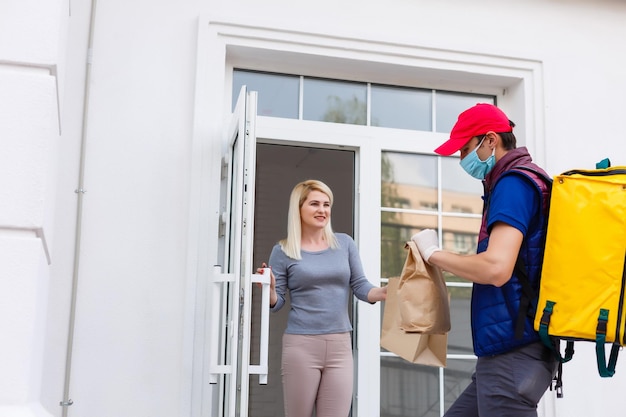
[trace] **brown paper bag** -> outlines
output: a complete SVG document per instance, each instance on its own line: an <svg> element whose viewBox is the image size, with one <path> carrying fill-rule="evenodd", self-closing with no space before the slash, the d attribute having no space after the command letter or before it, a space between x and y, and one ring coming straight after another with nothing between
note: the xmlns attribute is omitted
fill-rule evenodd
<svg viewBox="0 0 626 417"><path fill-rule="evenodd" d="M442 367L446 367L447 343L447 333L441 334L434 334L412 333L406 332L400 328L400 317L398 305L398 294L399 278L390 278L388 284L387 296L384 307L381 338L380 345L385 349L396 354L406 360L413 363L431 366Z"/></svg>
<svg viewBox="0 0 626 417"><path fill-rule="evenodd" d="M446 333L451 329L451 323L448 291L440 268L427 264L423 260L414 241L408 241L404 248L408 250L407 257L402 272L398 290L398 296L401 321L400 328L407 332L414 332L436 334Z"/></svg>

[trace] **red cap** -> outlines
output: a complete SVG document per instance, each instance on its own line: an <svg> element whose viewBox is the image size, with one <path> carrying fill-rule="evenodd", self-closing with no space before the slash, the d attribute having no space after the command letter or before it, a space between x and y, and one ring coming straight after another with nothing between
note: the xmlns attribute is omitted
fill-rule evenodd
<svg viewBox="0 0 626 417"><path fill-rule="evenodd" d="M437 148L434 152L446 156L451 155L460 149L473 137L482 135L490 131L498 133L507 132L512 132L513 128L508 118L504 112L492 104L483 103L479 103L461 113L450 134L450 139Z"/></svg>

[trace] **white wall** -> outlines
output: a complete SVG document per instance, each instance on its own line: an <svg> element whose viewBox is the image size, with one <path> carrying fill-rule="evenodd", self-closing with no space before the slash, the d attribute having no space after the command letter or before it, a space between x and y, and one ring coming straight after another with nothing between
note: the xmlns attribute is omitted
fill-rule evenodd
<svg viewBox="0 0 626 417"><path fill-rule="evenodd" d="M88 106L85 124L85 187L79 260L75 331L70 397L74 403L69 409L70 415L88 415L97 410L104 415L151 416L186 415L191 402L189 354L184 354L193 327L187 315L194 302L185 298L187 289L186 257L192 115L196 32L198 10L192 2L148 1L99 1L95 9ZM77 79L68 79L67 100L72 100L72 106L65 115L69 132L60 155L68 169L61 173L59 188L68 192L65 196L59 195L57 223L66 227L56 266L57 278L64 282L72 275L76 203L73 193L77 183L85 65L90 4L73 4L76 21L71 21L70 30L75 36L68 40Z"/></svg>
<svg viewBox="0 0 626 417"><path fill-rule="evenodd" d="M59 62L60 51L58 47L65 39L63 31L67 21L62 15L63 2L7 1L0 3L0 329L3 340L0 357L0 416L47 415L42 406L40 391L45 389L42 372L46 330L46 311L50 272L49 263L54 231L52 218L56 180L56 155L59 141L58 74L63 70Z"/></svg>
<svg viewBox="0 0 626 417"><path fill-rule="evenodd" d="M192 152L194 141L203 140L205 153L217 148L223 115L228 111L226 89L210 89L210 107L222 109L206 115L201 136L193 138L198 16L229 22L337 37L427 48L536 61L542 69L541 85L533 87L543 94L545 136L545 166L552 175L573 167L592 168L597 161L609 156L615 165L626 165L626 143L620 135L625 106L626 80L623 76L626 3L618 1L512 1L478 0L361 2L320 0L313 4L284 1L226 1L110 0L97 3L85 139L85 188L78 272L76 336L71 378L69 415L103 415L158 416L188 415L199 403L191 398L191 386L197 253L211 244L200 240L188 252L198 221L216 225L216 203L199 219L191 184L212 190L217 184L198 184L191 167L200 160ZM43 414L60 415L75 242L78 174L90 6L87 2L4 0L0 5L0 225L0 325L10 343L0 346L0 367L8 377L0 379L0 416ZM558 416L592 416L596 409L618 412L624 365L618 361L616 378L602 381L596 374L594 354L585 347L565 369L565 398L553 402ZM211 72L223 78L223 62L216 60ZM47 265L46 247L53 263ZM201 167L214 173L217 167Z"/></svg>

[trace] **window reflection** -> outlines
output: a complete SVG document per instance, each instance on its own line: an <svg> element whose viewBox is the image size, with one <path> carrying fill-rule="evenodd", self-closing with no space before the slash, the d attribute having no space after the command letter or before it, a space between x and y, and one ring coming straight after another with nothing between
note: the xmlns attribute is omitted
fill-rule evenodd
<svg viewBox="0 0 626 417"><path fill-rule="evenodd" d="M471 332L470 311L471 287L460 287L449 284L448 289L450 296L450 310L452 322L451 330L448 334L448 354L462 354L473 355L473 348ZM447 282L451 281L451 277L445 276L450 274L443 273Z"/></svg>
<svg viewBox="0 0 626 417"><path fill-rule="evenodd" d="M460 168L457 158L440 158L442 166L441 191L441 203L439 197L437 174L437 156L389 152L384 152L382 156L381 191L381 247L382 273L384 277L399 276L405 256L402 249L405 243L414 234L425 228L432 228L438 230L438 214L441 207L442 226L441 230L443 248L462 254L475 253L482 210L482 183L470 177Z"/></svg>
<svg viewBox="0 0 626 417"><path fill-rule="evenodd" d="M460 113L478 103L486 103L495 104L493 96L469 95L464 95L460 93L442 92L437 92L436 105L436 132L449 133L456 122Z"/></svg>
<svg viewBox="0 0 626 417"><path fill-rule="evenodd" d="M399 357L381 357L381 394L380 417L410 416L429 417L438 417L440 413L438 368L412 364Z"/></svg>
<svg viewBox="0 0 626 417"><path fill-rule="evenodd" d="M461 168L456 157L445 157L394 152L383 152L381 163L381 277L400 277L407 254L404 246L414 233L426 228L432 228L441 232L442 248L462 254L475 253L482 212L482 183L468 176ZM381 416L409 415L438 416L440 412L437 387L436 368L420 367L397 358L383 355L381 359ZM475 363L472 343L470 317L471 283L452 274L444 271L450 297L452 327L448 335L448 354L467 355L467 359L455 360L449 359L447 367L444 371L445 409L449 407L469 382ZM420 386L409 395L407 386Z"/></svg>
<svg viewBox="0 0 626 417"><path fill-rule="evenodd" d="M459 163L459 159L455 157L441 157L442 177L441 176L442 195L442 210L446 212L481 215L482 211L483 202L480 197L483 192L482 182L470 176L463 170Z"/></svg>
<svg viewBox="0 0 626 417"><path fill-rule="evenodd" d="M381 214L381 273L383 277L399 277L401 273L407 254L404 248L406 242L416 233L424 229L429 228L438 229L437 216L433 215L424 215L401 212L391 212L383 210Z"/></svg>
<svg viewBox="0 0 626 417"><path fill-rule="evenodd" d="M303 119L308 120L363 125L367 123L367 89L366 84L310 78L305 78L303 86Z"/></svg>
<svg viewBox="0 0 626 417"><path fill-rule="evenodd" d="M375 126L426 131L432 131L432 90L422 90L380 85L372 85L371 90L371 125Z"/></svg>
<svg viewBox="0 0 626 417"><path fill-rule="evenodd" d="M437 188L437 157L422 155L390 152L386 152L382 154L381 193L381 274L385 277L399 276L401 272L406 256L404 245L414 234L425 228L438 228L438 219L436 215L438 209ZM424 214L416 214L417 210L427 212ZM426 213L431 211L432 215Z"/></svg>
<svg viewBox="0 0 626 417"><path fill-rule="evenodd" d="M444 404L446 411L469 384L471 381L471 376L475 367L476 359L464 359L462 360L448 360L446 368L444 370Z"/></svg>
<svg viewBox="0 0 626 417"><path fill-rule="evenodd" d="M443 249L466 255L476 253L478 234L481 222L481 217L462 217L451 215L442 217L442 239Z"/></svg>
<svg viewBox="0 0 626 417"><path fill-rule="evenodd" d="M286 75L265 73L248 71L235 70L233 73L233 109L242 86L246 85L249 91L258 91L257 106L257 114L263 116L267 116L298 119L299 99L299 77Z"/></svg>
<svg viewBox="0 0 626 417"><path fill-rule="evenodd" d="M423 155L389 152L384 152L382 158L382 180L383 192L381 204L384 207L437 211L437 161L435 157Z"/></svg>
<svg viewBox="0 0 626 417"><path fill-rule="evenodd" d="M370 116L369 125L410 130L449 132L456 121L459 113L479 102L495 104L494 96L403 87L307 77L303 77L303 119L307 120L362 125L368 125L367 115L369 106ZM242 85L247 85L249 90L258 92L258 115L265 116L299 119L300 87L300 76L236 69L233 71L232 110ZM371 92L369 102L367 95L368 84ZM433 127L433 112L435 116L435 122Z"/></svg>

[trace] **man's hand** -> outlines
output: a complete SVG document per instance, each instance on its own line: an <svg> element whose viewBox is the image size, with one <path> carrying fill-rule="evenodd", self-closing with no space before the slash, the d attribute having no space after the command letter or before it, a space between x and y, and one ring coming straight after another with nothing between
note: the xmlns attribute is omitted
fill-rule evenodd
<svg viewBox="0 0 626 417"><path fill-rule="evenodd" d="M428 262L432 254L437 251L440 251L437 233L434 229L425 229L412 236L411 240L415 242L424 261Z"/></svg>

